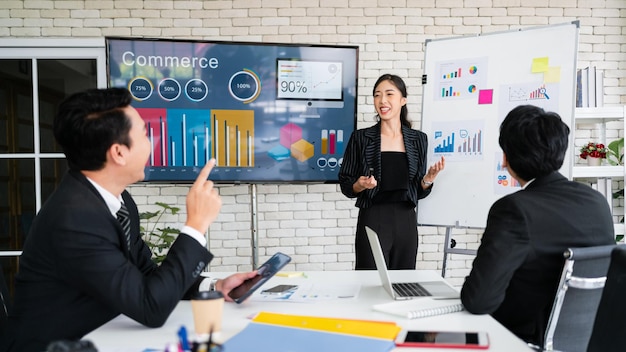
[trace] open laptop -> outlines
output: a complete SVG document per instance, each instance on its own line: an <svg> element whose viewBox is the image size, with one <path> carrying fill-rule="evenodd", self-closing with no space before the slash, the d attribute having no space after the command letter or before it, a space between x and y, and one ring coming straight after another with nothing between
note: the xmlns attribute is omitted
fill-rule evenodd
<svg viewBox="0 0 626 352"><path fill-rule="evenodd" d="M383 286L393 299L398 300L404 300L419 297L429 296L435 298L459 298L459 292L443 281L408 282L398 283L392 283L388 272L385 260L377 234L370 228L366 226L365 228L369 241L379 275Z"/></svg>

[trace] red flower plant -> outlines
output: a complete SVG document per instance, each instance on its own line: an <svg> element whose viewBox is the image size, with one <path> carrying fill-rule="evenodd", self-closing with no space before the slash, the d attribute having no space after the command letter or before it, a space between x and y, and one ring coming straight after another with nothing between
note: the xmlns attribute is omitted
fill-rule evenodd
<svg viewBox="0 0 626 352"><path fill-rule="evenodd" d="M587 159L587 157L606 158L607 150L604 144L600 143L589 142L587 145L583 146L580 150L580 157L583 159Z"/></svg>

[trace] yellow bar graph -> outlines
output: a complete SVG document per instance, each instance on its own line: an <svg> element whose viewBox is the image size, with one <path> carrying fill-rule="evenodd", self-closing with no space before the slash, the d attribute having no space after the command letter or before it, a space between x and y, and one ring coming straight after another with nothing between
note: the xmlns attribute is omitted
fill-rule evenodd
<svg viewBox="0 0 626 352"><path fill-rule="evenodd" d="M217 161L217 166L224 167L254 167L254 111L250 110L212 110L211 113L214 130L213 137L214 140L212 153L215 157Z"/></svg>

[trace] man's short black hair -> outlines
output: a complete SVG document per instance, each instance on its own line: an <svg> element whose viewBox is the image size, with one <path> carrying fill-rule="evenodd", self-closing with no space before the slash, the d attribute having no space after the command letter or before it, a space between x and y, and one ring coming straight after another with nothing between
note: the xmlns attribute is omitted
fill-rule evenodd
<svg viewBox="0 0 626 352"><path fill-rule="evenodd" d="M127 89L119 88L111 88L107 89L92 89L76 93L65 99L60 105L54 121L53 129L55 138L63 150L70 169L79 170L98 170L103 168L106 161L106 151L115 143L131 146L129 135L131 124L123 109L131 104L131 95Z"/></svg>
<svg viewBox="0 0 626 352"><path fill-rule="evenodd" d="M500 127L499 143L506 156L509 165L518 177L526 181L549 174L560 169L563 163L568 146L568 137L570 130L557 113L547 112L543 109L532 105L522 105L516 107L508 113Z"/></svg>

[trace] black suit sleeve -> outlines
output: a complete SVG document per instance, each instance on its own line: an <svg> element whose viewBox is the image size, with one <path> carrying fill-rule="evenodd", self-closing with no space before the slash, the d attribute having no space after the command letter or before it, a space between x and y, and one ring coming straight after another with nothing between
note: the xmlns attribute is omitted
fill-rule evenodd
<svg viewBox="0 0 626 352"><path fill-rule="evenodd" d="M481 314L493 313L501 304L504 300L509 283L515 272L525 260L530 248L522 209L510 197L504 197L494 203L489 212L487 225L474 261L472 269L462 288L461 299L464 306L470 313Z"/></svg>
<svg viewBox="0 0 626 352"><path fill-rule="evenodd" d="M67 284L108 306L112 311L122 313L142 324L151 327L161 326L187 290L195 284L201 272L211 259L211 254L192 237L180 234L173 244L164 262L158 267L147 265L138 266L130 260L120 248L119 241L111 239L110 234L117 231L114 217L106 218L101 215L90 219L85 212L83 219L87 224L85 232L79 233L68 231L61 231L55 235L61 240L55 242L53 250L63 252L64 261L58 264L58 269L62 272Z"/></svg>
<svg viewBox="0 0 626 352"><path fill-rule="evenodd" d="M367 174L362 171L365 169L364 160L365 157L362 144L357 131L355 131L350 137L344 153L343 160L338 176L341 190L344 195L349 198L354 198L358 196L353 190L353 186L360 176Z"/></svg>
<svg viewBox="0 0 626 352"><path fill-rule="evenodd" d="M428 141L427 136L423 132L407 128L405 133L407 140L405 144L408 161L410 182L409 187L409 198L417 205L418 200L424 198L430 194L434 185L425 189L422 187L421 183L422 179L426 173L428 165L427 160Z"/></svg>

